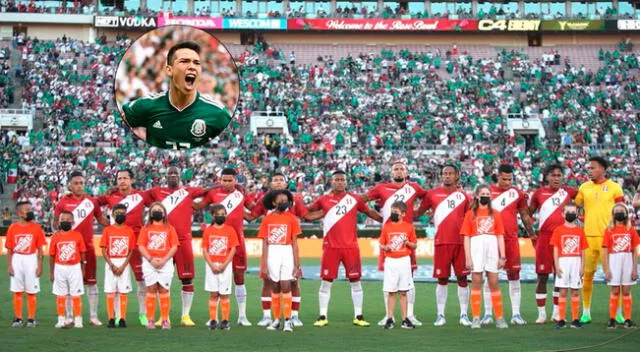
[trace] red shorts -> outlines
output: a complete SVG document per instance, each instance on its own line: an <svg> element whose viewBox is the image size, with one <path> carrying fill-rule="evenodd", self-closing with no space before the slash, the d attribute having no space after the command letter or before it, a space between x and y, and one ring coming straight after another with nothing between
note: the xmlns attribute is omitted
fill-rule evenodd
<svg viewBox="0 0 640 352"><path fill-rule="evenodd" d="M136 281L142 281L144 280L142 270L142 265L141 256L139 251L137 247L132 250L132 255L130 259L130 265L134 273L134 274Z"/></svg>
<svg viewBox="0 0 640 352"><path fill-rule="evenodd" d="M549 274L554 272L554 268L553 247L550 243L551 236L545 236L539 236L536 242L535 251L536 249L536 274Z"/></svg>
<svg viewBox="0 0 640 352"><path fill-rule="evenodd" d="M233 267L233 271L236 272L240 271L241 272L245 272L247 269L247 259L245 243L244 237L240 235L239 241L239 245L236 247L236 251L232 261Z"/></svg>
<svg viewBox="0 0 640 352"><path fill-rule="evenodd" d="M338 248L324 247L321 262L321 278L324 280L333 280L337 278L340 263L341 261L345 269L347 279L352 280L359 280L361 276L361 261L359 248Z"/></svg>
<svg viewBox="0 0 640 352"><path fill-rule="evenodd" d="M84 270L84 275L83 280L85 285L97 285L96 271L97 273L97 262L95 250L94 246L86 246L85 258L86 262Z"/></svg>
<svg viewBox="0 0 640 352"><path fill-rule="evenodd" d="M174 261L178 274L178 279L192 279L195 277L194 258L192 246L192 239L190 235L189 237L179 240L179 245L177 250L174 256Z"/></svg>
<svg viewBox="0 0 640 352"><path fill-rule="evenodd" d="M471 273L465 268L465 260L464 246L461 244L443 244L441 245L436 245L434 249L433 272L433 278L448 279L451 275L451 267L452 265L456 276L466 276Z"/></svg>
<svg viewBox="0 0 640 352"><path fill-rule="evenodd" d="M508 271L514 271L519 272L521 268L521 259L520 252L519 243L518 239L505 239L505 253L506 257L505 270Z"/></svg>

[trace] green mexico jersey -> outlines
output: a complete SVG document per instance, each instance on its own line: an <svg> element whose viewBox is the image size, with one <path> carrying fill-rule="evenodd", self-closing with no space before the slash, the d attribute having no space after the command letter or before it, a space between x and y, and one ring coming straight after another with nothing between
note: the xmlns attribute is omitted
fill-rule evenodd
<svg viewBox="0 0 640 352"><path fill-rule="evenodd" d="M160 148L185 149L203 145L221 133L231 121L231 114L222 103L213 100L197 92L196 99L192 103L182 110L178 110L170 101L168 92L139 98L122 106L127 123L132 127L146 127L146 142Z"/></svg>

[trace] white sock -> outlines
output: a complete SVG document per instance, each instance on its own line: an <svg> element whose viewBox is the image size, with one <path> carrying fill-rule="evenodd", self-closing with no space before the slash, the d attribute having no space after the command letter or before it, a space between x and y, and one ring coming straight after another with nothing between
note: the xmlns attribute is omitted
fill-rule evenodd
<svg viewBox="0 0 640 352"><path fill-rule="evenodd" d="M388 299L389 293L385 291L383 291L384 302L385 310L385 320L389 317L387 311L388 313Z"/></svg>
<svg viewBox="0 0 640 352"><path fill-rule="evenodd" d="M509 290L512 308L512 315L520 315L521 293L521 285L519 280L509 280Z"/></svg>
<svg viewBox="0 0 640 352"><path fill-rule="evenodd" d="M192 305L194 294L194 292L187 292L183 290L181 291L182 305L182 316L190 316L190 312Z"/></svg>
<svg viewBox="0 0 640 352"><path fill-rule="evenodd" d="M440 315L444 316L445 314L445 309L448 293L448 285L440 285L439 283L436 287L436 294L437 310L437 314Z"/></svg>
<svg viewBox="0 0 640 352"><path fill-rule="evenodd" d="M464 287L458 286L457 290L460 308L460 315L467 315L470 293L469 287Z"/></svg>
<svg viewBox="0 0 640 352"><path fill-rule="evenodd" d="M96 318L97 320L98 304L98 290L97 285L88 285L87 288L89 305L90 313L90 318L92 319Z"/></svg>
<svg viewBox="0 0 640 352"><path fill-rule="evenodd" d="M69 320L74 318L73 313L73 306L72 297L69 295L67 295L66 298L66 319Z"/></svg>
<svg viewBox="0 0 640 352"><path fill-rule="evenodd" d="M139 307L139 315L146 315L146 304L145 302L146 298L147 288L144 282L145 281L137 281L137 295Z"/></svg>
<svg viewBox="0 0 640 352"><path fill-rule="evenodd" d="M292 302L295 303L300 303L301 301L301 297L297 296L293 296L292 298ZM299 311L297 310L293 310L292 308L292 317L298 317Z"/></svg>
<svg viewBox="0 0 640 352"><path fill-rule="evenodd" d="M414 287L410 288L407 293L407 316L409 317L413 317L414 315L414 307L416 295L415 285Z"/></svg>
<svg viewBox="0 0 640 352"><path fill-rule="evenodd" d="M617 315L622 315L622 308L619 306L617 310Z"/></svg>
<svg viewBox="0 0 640 352"><path fill-rule="evenodd" d="M558 308L557 301L559 297L559 292L555 290L555 286L554 288L553 295L553 308L552 317L555 317L558 313Z"/></svg>
<svg viewBox="0 0 640 352"><path fill-rule="evenodd" d="M362 288L361 281L356 281L358 282L352 282L350 283L351 287L351 292L354 309L354 316L358 317L356 316L362 315L363 298L364 294Z"/></svg>
<svg viewBox="0 0 640 352"><path fill-rule="evenodd" d="M263 309L263 317L266 318L271 319L271 309ZM271 302L271 297L261 297L261 302Z"/></svg>
<svg viewBox="0 0 640 352"><path fill-rule="evenodd" d="M485 315L492 315L493 308L492 306L491 291L489 287L488 282L486 279L483 286L483 297L485 309Z"/></svg>
<svg viewBox="0 0 640 352"><path fill-rule="evenodd" d="M590 307L586 308L588 307L583 307L583 314L586 315L590 315Z"/></svg>
<svg viewBox="0 0 640 352"><path fill-rule="evenodd" d="M238 306L238 311L239 317L246 317L246 289L244 284L240 285L236 285L235 288L235 294Z"/></svg>
<svg viewBox="0 0 640 352"><path fill-rule="evenodd" d="M546 306L544 305L542 306L537 306L539 315L539 317L546 317ZM536 304L538 304L537 300L546 300L546 298L547 294L543 293L537 293L535 294L536 300Z"/></svg>
<svg viewBox="0 0 640 352"><path fill-rule="evenodd" d="M327 316L328 307L331 295L331 290L332 282L322 280L319 292L319 304L320 316Z"/></svg>

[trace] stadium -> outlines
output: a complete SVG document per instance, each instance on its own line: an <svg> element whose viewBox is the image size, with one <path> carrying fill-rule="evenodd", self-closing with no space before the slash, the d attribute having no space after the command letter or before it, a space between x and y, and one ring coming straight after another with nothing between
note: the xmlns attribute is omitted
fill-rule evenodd
<svg viewBox="0 0 640 352"><path fill-rule="evenodd" d="M530 2L526 1L196 1L135 0L48 1L0 1L0 168L2 235L17 218L16 204L28 200L49 241L56 230L55 205L68 194L72 171L82 170L85 194L99 199L118 187L118 170L133 169L134 188L142 191L166 185L171 167L177 167L183 186L208 189L223 183L223 169L234 168L239 189L245 190L248 205L259 202L275 173L283 173L287 187L309 207L331 191L335 170L345 170L348 191L363 196L375 186L392 181L393 164L404 163L407 180L425 190L439 188L444 165L453 164L459 171L459 187L471 195L478 184L495 184L500 164L512 164L513 183L528 199L545 184L548 167L560 164L563 184L576 190L592 179L588 171L594 155L607 160L606 177L620 186L631 224L640 229L640 81L636 43L640 38L640 20L637 1ZM372 325L365 328L352 324L352 294L343 269L333 287L329 326L317 328L324 222L302 219L302 238L298 240L302 267L300 320L305 324L289 336L255 326L261 317L259 272L263 241L258 238L260 219L244 223L248 261L246 280L246 317L254 326L238 326L236 299L231 297L231 331L213 332L204 327L208 317L207 294L204 290L205 262L200 253L200 235L213 219L207 210L194 210L190 225L196 257L192 317L197 327L180 327L180 282L175 277L171 286L173 330L148 332L136 322L138 297L131 291L127 330L89 326L89 305L84 297L85 329L55 329L56 305L48 270L42 274L35 330L10 328L14 314L8 274L0 292L1 345L13 349L40 348L58 350L73 348L148 350L182 348L203 349L210 344L240 350L331 350L342 347L356 350L405 349L434 350L492 349L497 350L627 350L640 343L640 335L633 329L607 329L610 290L601 267L595 273L590 323L581 329L555 330L551 321L552 279L547 283L547 324L536 324L536 254L524 216L517 217L517 247L522 256L521 315L529 324L502 330L491 327L470 331L458 324L459 305L453 290L446 302L446 326L434 326L437 316L437 279L433 279L436 229L433 210L416 217L415 315L424 324L412 331L384 330L375 324L384 316L382 273L377 270L381 224L361 212L357 218L358 242L362 259L363 315ZM170 150L151 147L128 131L116 106L114 83L119 61L134 41L149 30L168 25L194 26L214 35L236 62L240 83L240 95L233 119L224 132L202 148ZM104 259L98 255L99 318L105 320ZM504 270L499 273L506 317L511 317L510 278ZM232 89L224 81L212 82L218 95ZM98 243L104 227L93 221L94 242ZM383 202L369 199L369 207L383 213ZM1 257L0 269L6 273L8 263ZM640 320L635 302L632 320ZM2 254L8 254L1 236Z"/></svg>

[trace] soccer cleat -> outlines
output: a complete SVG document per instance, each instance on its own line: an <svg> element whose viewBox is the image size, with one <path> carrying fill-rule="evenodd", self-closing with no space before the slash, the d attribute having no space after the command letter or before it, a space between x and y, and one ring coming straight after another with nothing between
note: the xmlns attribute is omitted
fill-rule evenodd
<svg viewBox="0 0 640 352"><path fill-rule="evenodd" d="M590 314L583 314L581 318L580 319L580 323L585 324L590 324L592 320Z"/></svg>
<svg viewBox="0 0 640 352"><path fill-rule="evenodd" d="M545 324L546 322L546 315L542 314L539 314L539 315L535 322L537 324Z"/></svg>
<svg viewBox="0 0 640 352"><path fill-rule="evenodd" d="M293 332L293 324L291 320L290 319L286 319L284 323L283 333L284 332Z"/></svg>
<svg viewBox="0 0 640 352"><path fill-rule="evenodd" d="M384 325L384 329L393 329L395 324L394 325L394 320L391 318L387 318Z"/></svg>
<svg viewBox="0 0 640 352"><path fill-rule="evenodd" d="M636 324L632 321L628 319L624 321L623 325L625 329L633 329L637 328Z"/></svg>
<svg viewBox="0 0 640 352"><path fill-rule="evenodd" d="M406 318L416 327L422 326L423 324L414 316L410 316Z"/></svg>
<svg viewBox="0 0 640 352"><path fill-rule="evenodd" d="M511 320L511 324L516 325L526 325L527 323L521 316L520 314L515 314L517 315L513 315Z"/></svg>
<svg viewBox="0 0 640 352"><path fill-rule="evenodd" d="M58 329L64 328L67 327L66 321L64 317L58 317L58 320L54 327Z"/></svg>
<svg viewBox="0 0 640 352"><path fill-rule="evenodd" d="M69 318L66 318L65 321L65 326L69 327L73 326L73 317Z"/></svg>
<svg viewBox="0 0 640 352"><path fill-rule="evenodd" d="M125 319L119 319L118 326L120 328L125 328L127 327Z"/></svg>
<svg viewBox="0 0 640 352"><path fill-rule="evenodd" d="M576 319L572 321L570 325L571 328L575 328L578 329L582 328L582 324L580 323L578 319Z"/></svg>
<svg viewBox="0 0 640 352"><path fill-rule="evenodd" d="M552 322L554 323L558 323L560 321L559 314L557 311L552 314Z"/></svg>
<svg viewBox="0 0 640 352"><path fill-rule="evenodd" d="M413 324L409 318L405 318L402 323L401 328L406 329L415 329L416 326Z"/></svg>
<svg viewBox="0 0 640 352"><path fill-rule="evenodd" d="M384 327L385 326L387 321L389 318L385 316L385 317L378 322L377 325L380 326Z"/></svg>
<svg viewBox="0 0 640 352"><path fill-rule="evenodd" d="M323 327L328 325L329 323L325 315L321 316L315 321L313 325L316 327Z"/></svg>
<svg viewBox="0 0 640 352"><path fill-rule="evenodd" d="M253 325L248 321L249 320L245 317L239 317L237 323L240 326L248 327Z"/></svg>
<svg viewBox="0 0 640 352"><path fill-rule="evenodd" d="M614 319L610 319L608 324L607 327L609 329L615 329L616 327L616 320Z"/></svg>
<svg viewBox="0 0 640 352"><path fill-rule="evenodd" d="M28 319L26 326L28 328L35 328L37 326L37 322L33 319Z"/></svg>
<svg viewBox="0 0 640 352"><path fill-rule="evenodd" d="M23 327L23 323L22 319L18 318L15 318L12 322L11 327Z"/></svg>
<svg viewBox="0 0 640 352"><path fill-rule="evenodd" d="M189 316L182 316L181 321L181 325L184 326L188 327L192 327L196 326L196 325Z"/></svg>
<svg viewBox="0 0 640 352"><path fill-rule="evenodd" d="M624 324L625 320L623 315L621 313L617 313L616 317L615 320L616 318L616 323L621 325Z"/></svg>
<svg viewBox="0 0 640 352"><path fill-rule="evenodd" d="M107 328L115 328L116 326L116 324L115 319L109 319L107 326Z"/></svg>
<svg viewBox="0 0 640 352"><path fill-rule="evenodd" d="M141 325L142 326L146 327L148 324L147 316L142 314L140 315L139 316L139 321Z"/></svg>
<svg viewBox="0 0 640 352"><path fill-rule="evenodd" d="M504 318L500 318L496 319L496 328L500 329L504 329L508 328L508 326Z"/></svg>
<svg viewBox="0 0 640 352"><path fill-rule="evenodd" d="M442 315L438 315L436 321L434 322L434 326L439 327L444 326L446 324L446 320L444 316Z"/></svg>
<svg viewBox="0 0 640 352"><path fill-rule="evenodd" d="M482 327L481 321L480 318L473 318L473 320L471 324L471 328L474 329L478 329Z"/></svg>
<svg viewBox="0 0 640 352"><path fill-rule="evenodd" d="M362 327L369 327L370 325L371 324L364 320L363 315L359 315L354 318L353 323L354 325Z"/></svg>
<svg viewBox="0 0 640 352"><path fill-rule="evenodd" d="M75 317L74 320L74 328L83 328L83 318L81 317Z"/></svg>
<svg viewBox="0 0 640 352"><path fill-rule="evenodd" d="M148 320L148 323L146 327L148 329L156 329L156 326L154 320Z"/></svg>
<svg viewBox="0 0 640 352"><path fill-rule="evenodd" d="M297 315L291 317L291 322L292 322L294 327L303 327L304 324L303 323L299 318Z"/></svg>
<svg viewBox="0 0 640 352"><path fill-rule="evenodd" d="M94 326L101 326L103 325L99 320L97 317L94 317L90 319L90 324Z"/></svg>
<svg viewBox="0 0 640 352"><path fill-rule="evenodd" d="M211 330L215 330L217 327L217 321L215 320L210 320L208 326L209 329Z"/></svg>
<svg viewBox="0 0 640 352"><path fill-rule="evenodd" d="M566 328L566 322L563 320L561 320L557 322L555 326L555 329L562 329Z"/></svg>
<svg viewBox="0 0 640 352"><path fill-rule="evenodd" d="M472 322L471 322L466 314L464 314L460 316L459 324L466 327L470 327L472 324Z"/></svg>
<svg viewBox="0 0 640 352"><path fill-rule="evenodd" d="M485 314L483 318L481 320L481 325L487 325L492 324L494 320L493 321L493 316L489 314Z"/></svg>
<svg viewBox="0 0 640 352"><path fill-rule="evenodd" d="M261 327L265 327L268 326L272 323L272 319L269 317L264 316L257 324L257 326Z"/></svg>
<svg viewBox="0 0 640 352"><path fill-rule="evenodd" d="M280 328L280 320L278 319L274 319L270 325L266 328L267 330L274 331Z"/></svg>
<svg viewBox="0 0 640 352"><path fill-rule="evenodd" d="M162 319L161 328L165 330L171 329L171 324L169 320L167 319L163 320Z"/></svg>
<svg viewBox="0 0 640 352"><path fill-rule="evenodd" d="M155 322L155 326L158 327L162 327L162 320L159 320ZM171 321L172 320L168 319L168 322L171 323Z"/></svg>
<svg viewBox="0 0 640 352"><path fill-rule="evenodd" d="M227 320L223 320L220 325L219 328L221 330L230 330L230 324Z"/></svg>

